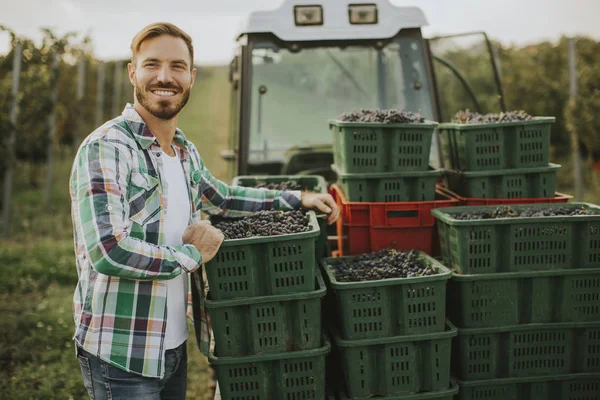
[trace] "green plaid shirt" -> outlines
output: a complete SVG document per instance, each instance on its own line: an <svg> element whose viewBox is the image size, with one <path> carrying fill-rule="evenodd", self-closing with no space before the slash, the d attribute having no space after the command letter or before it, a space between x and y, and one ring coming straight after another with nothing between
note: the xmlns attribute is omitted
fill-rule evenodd
<svg viewBox="0 0 600 400"><path fill-rule="evenodd" d="M165 281L181 274L196 271L202 263L202 255L193 245L169 246L163 244L164 220L168 218L167 187L162 178L163 170L159 144L132 105L128 104L120 116L106 123L88 136L79 148L71 171L70 189L76 263L79 279L74 296L73 307L75 326L74 340L87 351L116 367L148 377L163 377L167 312L167 285ZM200 210L210 214L237 216L264 209L293 209L300 206L300 192L280 192L229 186L213 177L206 168L194 145L186 139L182 131L177 129L174 139L187 179L191 206L190 224L200 220ZM210 340L204 329L201 335L203 341ZM205 317L203 327L208 329Z"/></svg>

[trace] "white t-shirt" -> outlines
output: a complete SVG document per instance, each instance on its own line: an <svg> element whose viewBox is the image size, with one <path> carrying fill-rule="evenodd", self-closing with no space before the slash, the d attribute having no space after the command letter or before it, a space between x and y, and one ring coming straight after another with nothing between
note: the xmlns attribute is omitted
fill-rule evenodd
<svg viewBox="0 0 600 400"><path fill-rule="evenodd" d="M188 224L190 216L190 204L188 191L184 173L177 151L175 151L175 156L171 157L162 151L164 174L162 178L163 186L166 186L167 198L164 233L165 245L175 246L182 244L182 236ZM167 281L167 323L165 339L165 349L173 349L182 344L189 336L186 317L188 292L188 273L182 272L178 277Z"/></svg>

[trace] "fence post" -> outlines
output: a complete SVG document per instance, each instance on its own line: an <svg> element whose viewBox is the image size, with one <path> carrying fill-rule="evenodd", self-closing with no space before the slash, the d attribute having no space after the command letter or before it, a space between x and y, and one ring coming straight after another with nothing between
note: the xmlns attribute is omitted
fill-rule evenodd
<svg viewBox="0 0 600 400"><path fill-rule="evenodd" d="M114 83L112 106L112 112L111 119L117 116L120 114L122 86L122 61L116 61L115 64L114 76L114 80L113 85Z"/></svg>
<svg viewBox="0 0 600 400"><path fill-rule="evenodd" d="M47 157L46 180L43 203L46 208L50 204L51 194L54 152L54 139L56 132L56 106L58 97L58 93L60 70L60 66L61 54L57 51L53 54L52 75L52 80L53 86L51 90L50 102L52 110L49 116L48 123L48 134Z"/></svg>
<svg viewBox="0 0 600 400"><path fill-rule="evenodd" d="M97 77L97 90L96 107L95 124L95 128L100 126L103 122L104 116L104 105L105 83L105 65L103 61L100 61L98 66Z"/></svg>
<svg viewBox="0 0 600 400"><path fill-rule="evenodd" d="M575 186L575 201L583 201L583 183L580 152L579 145L579 137L576 128L572 128L570 134L571 144L573 155L574 182ZM570 89L570 96L573 102L577 101L578 90L578 86L576 62L576 38L569 38L568 43L568 65Z"/></svg>
<svg viewBox="0 0 600 400"><path fill-rule="evenodd" d="M77 106L76 105L77 114L75 117L75 126L73 146L74 154L76 154L79 147L80 141L82 138L82 133L80 132L82 128L83 110L84 108L82 102L84 93L85 85L85 78L86 72L84 55L80 55L78 66L78 70L77 75L78 79L76 96Z"/></svg>
<svg viewBox="0 0 600 400"><path fill-rule="evenodd" d="M13 165L15 162L14 151L16 136L16 130L18 111L18 94L22 54L22 43L17 40L13 49L14 53L12 72L11 109L10 112L10 130L8 142L8 161L5 173L3 222L4 223L3 238L8 238L10 230L11 202L12 196L12 181L13 177L12 173Z"/></svg>

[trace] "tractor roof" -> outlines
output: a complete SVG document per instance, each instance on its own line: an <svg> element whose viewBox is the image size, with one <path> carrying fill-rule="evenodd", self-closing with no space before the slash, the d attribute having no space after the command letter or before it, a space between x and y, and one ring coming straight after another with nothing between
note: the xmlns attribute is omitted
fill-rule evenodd
<svg viewBox="0 0 600 400"><path fill-rule="evenodd" d="M344 40L368 39L389 38L397 34L400 29L409 28L419 28L428 24L423 11L417 7L400 7L390 4L388 0L368 0L364 3L368 5L373 4L377 5L378 23L369 25L351 25L348 16L348 5L361 4L355 0L322 0L322 5L313 0L284 0L283 4L278 9L267 11L258 11L252 12L242 25L238 37L250 33L271 33L282 40L289 41ZM294 6L312 6L321 5L323 14L323 25L315 26L296 26L294 18Z"/></svg>

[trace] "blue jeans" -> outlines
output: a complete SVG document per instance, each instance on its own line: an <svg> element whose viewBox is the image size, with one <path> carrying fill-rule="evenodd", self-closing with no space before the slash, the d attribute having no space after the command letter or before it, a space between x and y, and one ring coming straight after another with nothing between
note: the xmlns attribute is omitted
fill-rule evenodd
<svg viewBox="0 0 600 400"><path fill-rule="evenodd" d="M164 378L151 378L128 372L107 363L76 345L77 349L77 357L80 363L84 384L91 399L96 400L133 400L137 399L152 400L185 400L187 385L187 354L186 341L179 348L167 350L165 356L165 373Z"/></svg>

